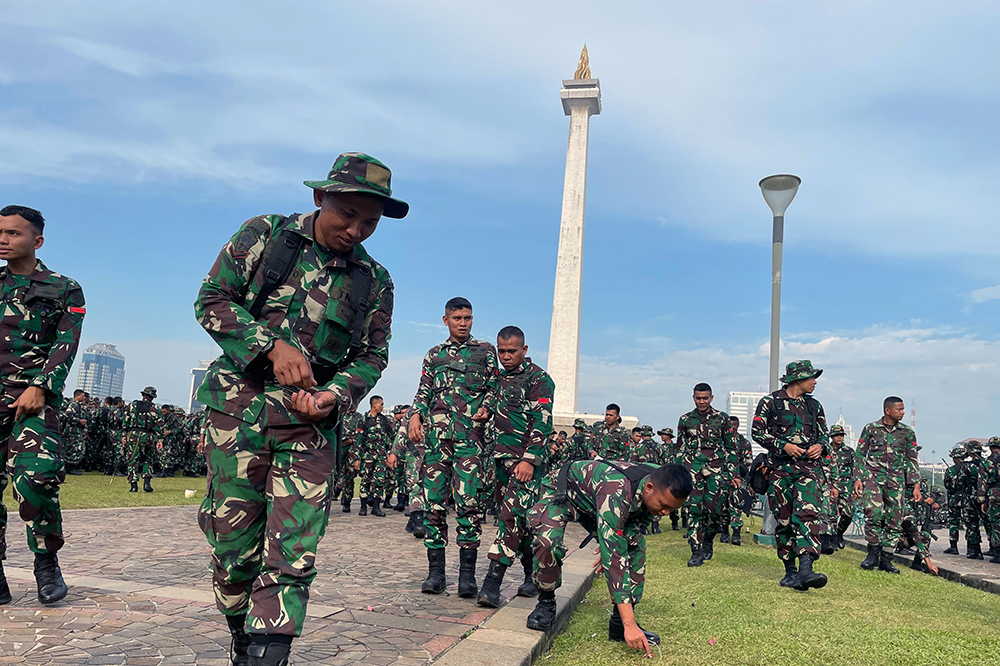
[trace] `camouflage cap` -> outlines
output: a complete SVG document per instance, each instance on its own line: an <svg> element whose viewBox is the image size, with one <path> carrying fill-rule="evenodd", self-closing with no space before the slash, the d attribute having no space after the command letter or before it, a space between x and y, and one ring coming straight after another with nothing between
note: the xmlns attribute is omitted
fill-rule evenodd
<svg viewBox="0 0 1000 666"><path fill-rule="evenodd" d="M799 360L787 364L785 374L780 380L783 384L790 384L796 381L804 379L817 378L822 374L823 369L813 368L811 360Z"/></svg>
<svg viewBox="0 0 1000 666"><path fill-rule="evenodd" d="M658 435L673 437L674 435L672 428L667 427L659 430L657 432Z"/></svg>
<svg viewBox="0 0 1000 666"><path fill-rule="evenodd" d="M409 407L408 405L404 404L399 404L394 406L392 411L394 415L396 414L405 413Z"/></svg>
<svg viewBox="0 0 1000 666"><path fill-rule="evenodd" d="M587 425L583 418L578 418L574 420L573 427L576 428L586 429Z"/></svg>
<svg viewBox="0 0 1000 666"><path fill-rule="evenodd" d="M983 449L982 443L977 440L972 440L966 443L965 448L967 453L981 453Z"/></svg>
<svg viewBox="0 0 1000 666"><path fill-rule="evenodd" d="M383 216L398 219L407 216L409 208L408 204L391 196L391 171L380 161L364 153L344 153L339 156L333 165L326 180L318 181L304 181L305 186L326 192L365 193L376 195L384 204Z"/></svg>
<svg viewBox="0 0 1000 666"><path fill-rule="evenodd" d="M142 396L147 396L151 398L157 398L157 390L152 386L147 386L140 392Z"/></svg>
<svg viewBox="0 0 1000 666"><path fill-rule="evenodd" d="M994 436L989 438L988 445L991 448L1000 447L1000 436Z"/></svg>
<svg viewBox="0 0 1000 666"><path fill-rule="evenodd" d="M954 447L950 453L950 457L957 458L964 457L966 450L963 444L959 444Z"/></svg>
<svg viewBox="0 0 1000 666"><path fill-rule="evenodd" d="M846 435L844 427L838 424L831 427L829 432L829 436L831 437L839 435Z"/></svg>

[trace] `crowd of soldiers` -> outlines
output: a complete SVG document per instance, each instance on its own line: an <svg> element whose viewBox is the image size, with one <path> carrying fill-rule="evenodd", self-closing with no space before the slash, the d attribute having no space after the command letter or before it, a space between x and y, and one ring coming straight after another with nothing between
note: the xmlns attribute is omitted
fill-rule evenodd
<svg viewBox="0 0 1000 666"><path fill-rule="evenodd" d="M970 559L984 560L984 555L990 556L990 562L1000 564L1000 437L991 437L988 441L990 455L984 459L982 444L976 440L956 445L950 453L952 464L947 467L944 478L949 534L949 547L944 553L958 555L959 532L964 528L967 548L966 556ZM989 550L983 553L981 528L986 533Z"/></svg>
<svg viewBox="0 0 1000 666"><path fill-rule="evenodd" d="M168 404L155 406L152 401L156 396L155 387L145 387L142 392L142 399L128 403L121 397L107 397L101 402L80 389L75 390L72 399L67 401L59 416L66 471L68 475L80 475L84 472L99 472L111 476L128 476L133 492L137 492L138 479L142 477L145 492L153 492L151 477L168 478L180 473L184 476L194 477L206 475L205 458L198 452L202 434L203 413L187 414L184 409Z"/></svg>

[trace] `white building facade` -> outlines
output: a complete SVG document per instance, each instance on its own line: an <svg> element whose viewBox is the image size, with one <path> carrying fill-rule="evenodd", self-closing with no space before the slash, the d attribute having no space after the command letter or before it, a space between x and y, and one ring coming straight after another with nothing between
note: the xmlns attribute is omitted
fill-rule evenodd
<svg viewBox="0 0 1000 666"><path fill-rule="evenodd" d="M754 456L766 450L762 447L753 442L750 433L753 418L758 403L768 393L760 392L747 392L731 391L728 396L726 406L726 413L739 419L740 423L738 431L751 442Z"/></svg>

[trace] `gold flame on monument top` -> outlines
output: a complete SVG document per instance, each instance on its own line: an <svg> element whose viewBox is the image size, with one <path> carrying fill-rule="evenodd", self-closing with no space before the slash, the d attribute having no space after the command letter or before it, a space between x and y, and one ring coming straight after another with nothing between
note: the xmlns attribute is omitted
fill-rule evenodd
<svg viewBox="0 0 1000 666"><path fill-rule="evenodd" d="M592 79L589 61L589 57L586 45L584 45L578 66L574 75L574 80Z"/></svg>

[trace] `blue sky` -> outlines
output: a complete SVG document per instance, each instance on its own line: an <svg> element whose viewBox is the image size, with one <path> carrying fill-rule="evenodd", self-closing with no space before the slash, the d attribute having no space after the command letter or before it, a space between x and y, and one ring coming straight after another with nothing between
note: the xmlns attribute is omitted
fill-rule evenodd
<svg viewBox="0 0 1000 666"><path fill-rule="evenodd" d="M476 335L486 338L510 322L524 327L534 359L544 361L547 347L567 131L558 96L561 79L571 76L584 41L603 91L604 113L592 120L585 255L580 407L595 412L612 399L654 426L672 424L690 405L690 386L711 381L722 409L727 391L766 386L771 220L756 183L769 173L796 172L804 183L786 218L782 361L808 356L827 370L816 393L835 419L840 409L856 428L880 415L881 398L893 392L916 404L918 439L937 458L957 439L996 434L993 416L1000 395L998 171L996 40L1000 11L986 3L736 2L531 3L401 2L203 3L6 2L1 7L0 201L37 206L49 219L43 261L82 282L89 302L83 343L114 342L127 357L127 394L154 383L165 401L185 403L189 368L217 352L191 316L198 285L219 249L241 221L258 213L307 211L312 200L300 181L323 176L338 152L369 151L392 167L394 191L413 206L405 221L384 220L366 247L391 271L397 288L391 364L378 390L392 403L410 399L423 352L445 336L439 322L443 300L462 293L476 304Z"/></svg>

